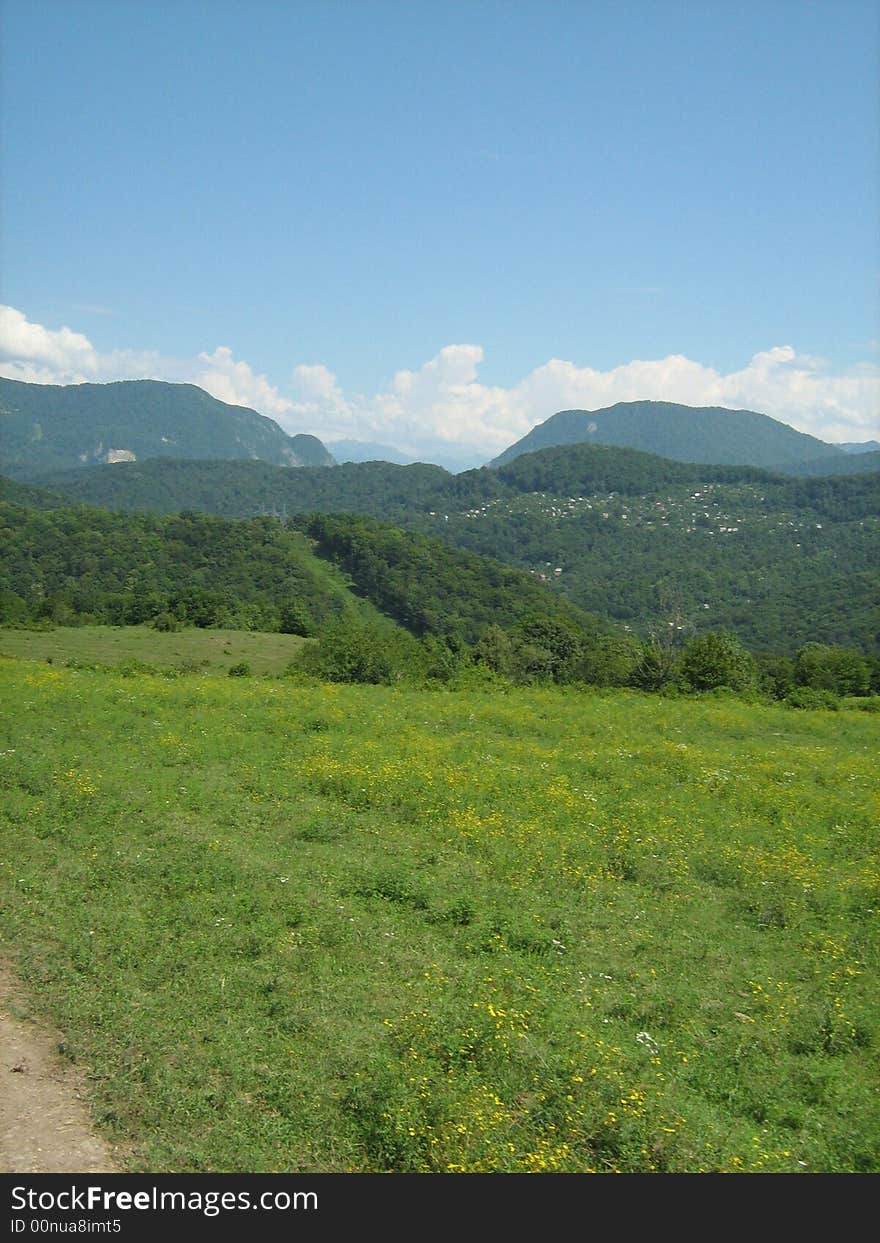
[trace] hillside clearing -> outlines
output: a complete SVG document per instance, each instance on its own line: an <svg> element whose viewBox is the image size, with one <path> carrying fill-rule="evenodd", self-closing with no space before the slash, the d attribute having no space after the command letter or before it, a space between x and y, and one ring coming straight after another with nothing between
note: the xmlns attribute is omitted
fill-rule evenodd
<svg viewBox="0 0 880 1243"><path fill-rule="evenodd" d="M36 630L0 629L0 656L62 664L69 661L110 668L136 661L164 670L184 669L206 673L226 674L231 666L246 662L254 675L280 674L301 649L305 640L295 635L232 630L189 628L176 632L164 633L147 626L83 626Z"/></svg>

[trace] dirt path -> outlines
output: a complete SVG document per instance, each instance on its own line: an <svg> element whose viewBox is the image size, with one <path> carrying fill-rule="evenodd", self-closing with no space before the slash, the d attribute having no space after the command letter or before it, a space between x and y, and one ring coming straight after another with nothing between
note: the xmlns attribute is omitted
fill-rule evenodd
<svg viewBox="0 0 880 1243"><path fill-rule="evenodd" d="M22 1017L28 1008L9 973L0 965L0 1173L108 1173L118 1169L110 1147L93 1133L84 1100L83 1078L76 1068L63 1060L56 1050L61 1037Z"/></svg>

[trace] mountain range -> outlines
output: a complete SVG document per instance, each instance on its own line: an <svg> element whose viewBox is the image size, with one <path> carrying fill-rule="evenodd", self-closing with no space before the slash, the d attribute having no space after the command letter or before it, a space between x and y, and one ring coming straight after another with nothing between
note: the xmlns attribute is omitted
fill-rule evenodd
<svg viewBox="0 0 880 1243"><path fill-rule="evenodd" d="M369 585L378 544L410 563L411 547L364 531L363 518L378 520L460 550L495 558L520 571L518 593L530 578L569 605L646 635L675 615L694 631L728 628L756 651L792 651L812 639L876 651L880 640L878 569L880 562L880 451L850 451L815 440L754 412L688 408L667 403L627 403L596 412L562 411L487 466L454 474L432 463L399 465L377 460L335 464L324 446L312 437L289 437L271 419L216 401L192 386L140 382L56 389L7 381L0 383L0 468L19 481L0 483L0 497L15 505L54 511L76 504L155 513L203 512L227 519L263 517L309 526L315 515L361 515L358 539L370 546L369 565L358 563ZM407 618L407 601L418 598L422 573L436 576L444 558L434 552L395 594L395 610ZM593 442L598 434L634 439L654 436L666 454ZM535 448L537 440L578 435L594 438ZM785 454L785 474L753 463ZM466 571L472 595L483 570ZM447 596L458 573L449 566ZM724 462L695 460L711 452ZM323 465L290 467L309 458ZM432 602L433 627L443 619Z"/></svg>
<svg viewBox="0 0 880 1243"><path fill-rule="evenodd" d="M389 462L408 465L416 460L391 444L342 439L327 446L312 434L288 435L275 421L248 408L222 402L193 385L147 380L61 386L32 384L0 378L0 472L12 478L34 479L58 470L158 458L185 460L254 460L281 466L329 466L337 462ZM790 474L819 475L878 469L880 446L876 441L838 445L826 443L757 412L716 407L692 407L668 402L638 401L621 403L599 410L566 410L553 415L488 463L499 468L525 453L565 445L585 443L637 449L677 461L757 466ZM450 453L448 445L436 459L456 474L467 464L467 453Z"/></svg>

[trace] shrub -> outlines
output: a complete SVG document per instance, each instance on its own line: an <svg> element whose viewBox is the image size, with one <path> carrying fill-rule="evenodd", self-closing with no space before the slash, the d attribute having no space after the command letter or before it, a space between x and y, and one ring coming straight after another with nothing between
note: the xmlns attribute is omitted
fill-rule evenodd
<svg viewBox="0 0 880 1243"><path fill-rule="evenodd" d="M626 686L643 660L643 654L640 642L628 636L616 636L602 636L584 648L577 669L578 678L588 684L598 686Z"/></svg>
<svg viewBox="0 0 880 1243"><path fill-rule="evenodd" d="M742 647L736 638L724 632L709 632L692 638L686 645L682 654L680 670L682 679L686 686L695 691L706 691L726 687L736 691L752 690L757 683L757 671L754 659Z"/></svg>
<svg viewBox="0 0 880 1243"><path fill-rule="evenodd" d="M810 642L804 645L797 654L795 674L796 680L800 685L819 690L831 691L839 695L866 695L870 692L871 672L868 661L856 651L843 647Z"/></svg>
<svg viewBox="0 0 880 1243"><path fill-rule="evenodd" d="M409 633L393 626L357 621L348 621L329 625L317 643L305 646L294 664L303 670L325 681L376 684L391 684L403 680L419 681L423 677L425 660L421 644Z"/></svg>
<svg viewBox="0 0 880 1243"><path fill-rule="evenodd" d="M291 601L286 603L281 607L279 628L280 632L307 637L314 635L315 628L311 618L306 610L299 602Z"/></svg>
<svg viewBox="0 0 880 1243"><path fill-rule="evenodd" d="M462 664L461 651L455 650L445 642L432 635L428 635L420 640L423 675L428 684L440 682L447 685L454 680Z"/></svg>
<svg viewBox="0 0 880 1243"><path fill-rule="evenodd" d="M246 677L251 675L251 669L249 663L245 661L241 661L231 666L228 671L228 676L233 677Z"/></svg>
<svg viewBox="0 0 880 1243"><path fill-rule="evenodd" d="M678 675L678 666L675 653L669 648L653 642L644 648L638 661L628 677L629 685L642 691L657 691L671 683Z"/></svg>
<svg viewBox="0 0 880 1243"><path fill-rule="evenodd" d="M117 671L122 677L131 677L143 674L156 674L157 671L155 667L138 659L133 657L128 657L119 664Z"/></svg>
<svg viewBox="0 0 880 1243"><path fill-rule="evenodd" d="M773 654L761 654L756 657L759 673L759 683L761 691L771 698L779 700L784 699L796 686L794 660L789 656Z"/></svg>
<svg viewBox="0 0 880 1243"><path fill-rule="evenodd" d="M870 713L880 713L880 696L875 695L863 698L854 697L846 701L845 706L851 708Z"/></svg>
<svg viewBox="0 0 880 1243"><path fill-rule="evenodd" d="M163 632L179 632L182 628L181 622L174 615L166 611L157 615L150 624L158 631Z"/></svg>
<svg viewBox="0 0 880 1243"><path fill-rule="evenodd" d="M790 707L800 709L821 709L837 711L840 705L837 697L829 690L803 686L793 689L784 702Z"/></svg>
<svg viewBox="0 0 880 1243"><path fill-rule="evenodd" d="M549 616L538 615L518 624L513 631L512 636L516 650L513 668L514 676L526 682L548 678L564 683L574 678L578 661L582 654L583 646L582 636L575 625L566 620Z"/></svg>
<svg viewBox="0 0 880 1243"><path fill-rule="evenodd" d="M473 650L474 660L485 668L497 674L509 676L512 672L514 660L514 648L509 634L498 625L492 624L486 628Z"/></svg>

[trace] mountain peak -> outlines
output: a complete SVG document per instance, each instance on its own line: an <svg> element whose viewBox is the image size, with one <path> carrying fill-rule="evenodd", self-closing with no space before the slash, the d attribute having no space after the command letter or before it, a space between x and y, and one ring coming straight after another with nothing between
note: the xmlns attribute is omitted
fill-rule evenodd
<svg viewBox="0 0 880 1243"><path fill-rule="evenodd" d="M11 476L24 478L56 469L160 457L191 459L256 459L283 466L333 465L335 461L318 438L307 434L289 435L273 420L249 408L221 402L194 384L147 380L128 380L103 384L41 385L0 378L0 417L3 429L0 470Z"/></svg>

